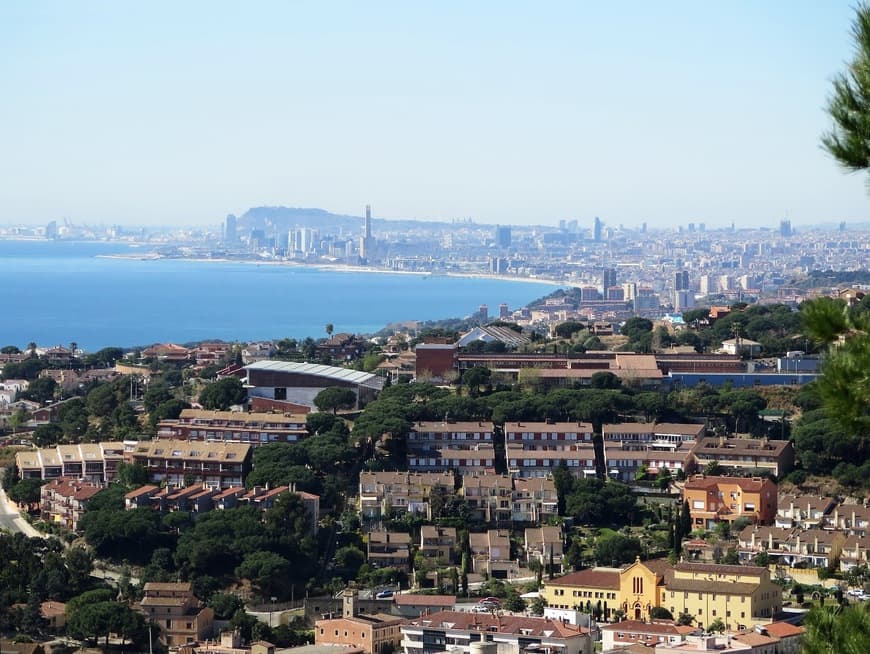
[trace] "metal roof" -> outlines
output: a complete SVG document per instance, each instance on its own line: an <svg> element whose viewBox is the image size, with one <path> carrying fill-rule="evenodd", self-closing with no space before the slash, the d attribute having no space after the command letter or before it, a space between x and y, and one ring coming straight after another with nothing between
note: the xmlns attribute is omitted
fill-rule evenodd
<svg viewBox="0 0 870 654"><path fill-rule="evenodd" d="M377 382L383 382L382 378L370 373L350 369L317 364L268 360L255 362L245 367L245 370L266 370L280 372L311 375L358 384L374 385L379 386Z"/></svg>

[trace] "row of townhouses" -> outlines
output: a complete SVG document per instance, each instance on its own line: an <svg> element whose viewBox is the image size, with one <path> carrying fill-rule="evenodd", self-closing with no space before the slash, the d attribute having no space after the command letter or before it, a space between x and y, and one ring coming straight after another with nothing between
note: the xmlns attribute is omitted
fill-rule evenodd
<svg viewBox="0 0 870 654"><path fill-rule="evenodd" d="M510 521L522 523L537 523L551 516L557 516L558 500L555 485L551 478L515 478L508 475L471 475L459 477L462 485L457 492L467 501L474 518L488 522L495 521ZM360 474L359 493L359 510L364 520L378 520L384 517L411 512L431 517L430 497L433 491L451 495L456 493L454 472L442 471L438 472L364 472Z"/></svg>
<svg viewBox="0 0 870 654"><path fill-rule="evenodd" d="M16 465L21 479L34 478L48 480L63 477L86 480L95 484L105 484L115 479L120 462L135 463L144 467L152 481L178 487L198 483L214 488L228 488L242 485L251 467L251 445L246 443L224 442L203 442L169 439L159 439L154 441L137 441L86 443L20 451L16 453Z"/></svg>
<svg viewBox="0 0 870 654"><path fill-rule="evenodd" d="M408 437L408 466L410 470L423 471L456 470L461 474L490 474L496 467L495 441L504 438L506 468L513 476L524 477L546 476L563 461L576 476L595 476L598 469L605 469L610 477L631 482L642 469L656 475L661 470L688 472L715 463L724 471L763 471L779 477L792 469L795 451L790 441L705 436L705 425L669 423L623 423L602 425L603 461L596 455L592 423L554 422L507 422L503 427L503 437L497 434L495 425L490 422L416 422Z"/></svg>

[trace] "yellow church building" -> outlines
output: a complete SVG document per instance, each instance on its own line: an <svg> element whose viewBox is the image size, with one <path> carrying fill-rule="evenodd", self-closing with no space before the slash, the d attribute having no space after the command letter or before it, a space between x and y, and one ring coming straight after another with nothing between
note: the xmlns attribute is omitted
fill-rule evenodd
<svg viewBox="0 0 870 654"><path fill-rule="evenodd" d="M546 581L541 593L548 606L556 608L599 612L605 619L614 620L618 610L629 620L651 620L650 612L653 607L665 607L675 618L681 613L687 612L694 618L696 626L703 627L720 617L728 629L734 630L760 623L770 622L782 607L781 588L771 581L769 571L764 567L684 563L671 566L665 558L641 562L637 560L622 568L591 568Z"/></svg>

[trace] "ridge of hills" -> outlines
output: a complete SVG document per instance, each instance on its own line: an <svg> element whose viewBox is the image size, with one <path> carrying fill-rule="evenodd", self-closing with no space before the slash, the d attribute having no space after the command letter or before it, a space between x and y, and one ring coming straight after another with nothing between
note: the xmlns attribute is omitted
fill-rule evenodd
<svg viewBox="0 0 870 654"><path fill-rule="evenodd" d="M298 227L326 229L336 231L340 230L345 233L361 233L364 226L364 217L333 213L319 208L310 208L275 206L251 207L238 218L238 226L245 229L258 229L283 231ZM385 229L396 229L405 230L425 228L445 229L450 227L451 223L442 221L402 219L396 220L387 220L379 218L372 218L373 228L377 231L378 224Z"/></svg>

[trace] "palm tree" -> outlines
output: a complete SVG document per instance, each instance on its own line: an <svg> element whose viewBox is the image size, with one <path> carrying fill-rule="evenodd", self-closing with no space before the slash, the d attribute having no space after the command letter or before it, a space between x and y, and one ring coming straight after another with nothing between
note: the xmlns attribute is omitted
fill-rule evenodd
<svg viewBox="0 0 870 654"><path fill-rule="evenodd" d="M329 338L332 334L334 330L334 325L331 323L327 323L325 327L326 332Z"/></svg>
<svg viewBox="0 0 870 654"><path fill-rule="evenodd" d="M31 341L28 345L27 348L29 350L30 354L29 356L32 358L36 358L36 352L37 346L36 342Z"/></svg>

